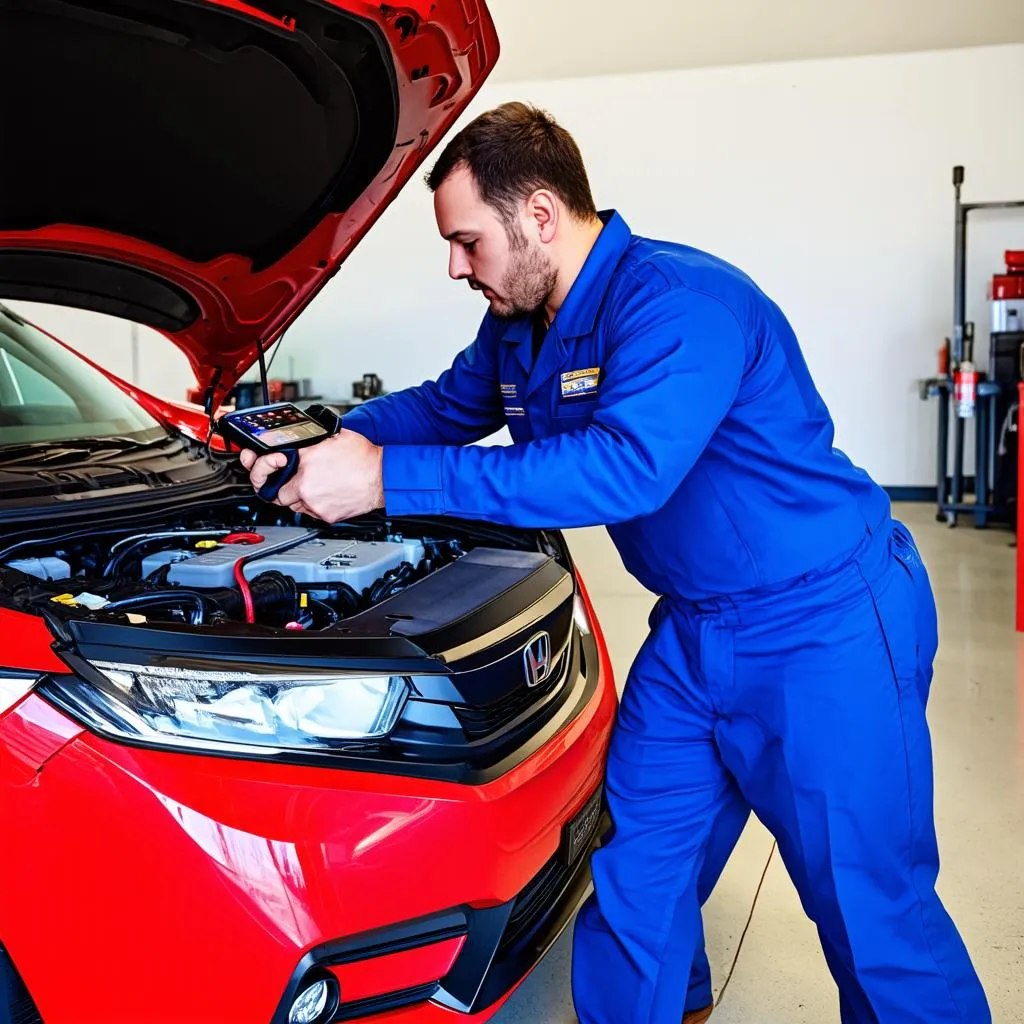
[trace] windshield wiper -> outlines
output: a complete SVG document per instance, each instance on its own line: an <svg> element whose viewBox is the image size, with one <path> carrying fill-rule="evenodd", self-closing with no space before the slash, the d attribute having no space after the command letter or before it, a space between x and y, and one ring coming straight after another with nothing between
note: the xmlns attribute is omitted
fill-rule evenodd
<svg viewBox="0 0 1024 1024"><path fill-rule="evenodd" d="M127 451L144 451L162 446L175 439L174 435L166 434L146 442L126 436L93 437L77 438L64 441L49 441L27 442L0 446L0 465L9 466L30 462L44 468L86 458L95 458L106 451L112 454Z"/></svg>

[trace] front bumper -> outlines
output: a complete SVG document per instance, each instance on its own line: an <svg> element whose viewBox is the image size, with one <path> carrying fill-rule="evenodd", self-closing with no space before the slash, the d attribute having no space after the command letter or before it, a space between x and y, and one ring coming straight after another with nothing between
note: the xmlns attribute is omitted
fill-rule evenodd
<svg viewBox="0 0 1024 1024"><path fill-rule="evenodd" d="M427 1021L433 1018L432 1010L445 1009L445 1020L451 1022L453 1010L472 1021L488 1019L560 936L591 889L590 857L611 825L599 788L565 831L562 847L515 899L492 907L466 907L343 941L328 943L308 952L295 971L272 1023L286 1024L292 1003L304 986L321 977L336 979L342 999L329 1019L333 1022L365 1019L389 1012L389 1020ZM570 838L573 824L584 826L579 844ZM396 978L404 975L403 988L395 988Z"/></svg>
<svg viewBox="0 0 1024 1024"><path fill-rule="evenodd" d="M342 989L338 1019L363 1019L389 1010L388 1021L487 1020L563 929L590 884L586 843L568 867L558 859L566 826L599 787L617 699L603 642L597 691L577 717L522 763L485 785L473 786L378 774L177 754L118 745L82 731L32 695L0 723L0 812L6 825L0 888L0 935L47 1024L208 1024L261 1024L286 1020L290 1001L312 968L333 972ZM49 728L60 718L68 734L46 746L48 760L29 773L24 758L3 763L17 718L17 730Z"/></svg>

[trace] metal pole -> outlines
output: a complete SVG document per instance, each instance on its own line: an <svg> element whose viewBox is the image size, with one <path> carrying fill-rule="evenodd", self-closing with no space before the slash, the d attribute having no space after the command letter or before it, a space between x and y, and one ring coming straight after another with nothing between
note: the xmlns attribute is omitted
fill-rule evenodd
<svg viewBox="0 0 1024 1024"><path fill-rule="evenodd" d="M966 302L966 239L967 213L961 201L961 190L964 180L964 166L956 166L953 170L953 181L955 192L955 241L954 264L954 311L952 365L950 369L955 369L963 359L963 336Z"/></svg>
<svg viewBox="0 0 1024 1024"><path fill-rule="evenodd" d="M997 420L1000 409L999 395L994 395L989 399L990 405L990 412L988 422L988 429L989 433L987 446L988 464L988 477L993 495L993 505L995 505L995 496L997 477L997 448L998 440L997 431L1003 424Z"/></svg>
<svg viewBox="0 0 1024 1024"><path fill-rule="evenodd" d="M948 388L940 383L938 390L938 437L936 470L937 486L937 513L940 518L944 515L945 509L948 499L948 486L947 475L949 436L949 410L951 402L951 384Z"/></svg>
<svg viewBox="0 0 1024 1024"><path fill-rule="evenodd" d="M989 485L987 447L990 399L978 397L975 425L976 434L975 441L975 494L976 498L975 525L980 528L987 525L987 512L984 510L988 503L988 493Z"/></svg>
<svg viewBox="0 0 1024 1024"><path fill-rule="evenodd" d="M954 404L954 422L953 426L954 438L954 449L950 491L950 505L959 506L963 501L963 467L965 440L965 420L955 413L955 401ZM957 513L955 509L952 513L954 523Z"/></svg>

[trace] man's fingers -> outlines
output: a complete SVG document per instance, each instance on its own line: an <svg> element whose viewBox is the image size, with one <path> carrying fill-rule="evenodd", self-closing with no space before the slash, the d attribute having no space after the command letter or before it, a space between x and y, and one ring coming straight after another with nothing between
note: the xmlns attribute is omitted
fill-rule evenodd
<svg viewBox="0 0 1024 1024"><path fill-rule="evenodd" d="M257 459L256 453L248 449L243 449L239 456L239 460L242 465L247 471L251 469Z"/></svg>
<svg viewBox="0 0 1024 1024"><path fill-rule="evenodd" d="M281 487L276 500L281 506L292 508L298 503L302 503L298 474Z"/></svg>
<svg viewBox="0 0 1024 1024"><path fill-rule="evenodd" d="M302 476L300 472L282 486L276 499L276 503L294 512L306 515L312 514L302 495Z"/></svg>
<svg viewBox="0 0 1024 1024"><path fill-rule="evenodd" d="M250 468L250 480L254 490L259 491L264 485L271 474L277 470L284 468L287 464L287 456L282 453L274 453L258 458Z"/></svg>

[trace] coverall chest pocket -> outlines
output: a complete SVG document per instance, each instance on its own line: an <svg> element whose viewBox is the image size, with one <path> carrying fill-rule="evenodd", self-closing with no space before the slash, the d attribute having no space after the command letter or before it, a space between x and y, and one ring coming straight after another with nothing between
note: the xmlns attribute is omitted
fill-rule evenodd
<svg viewBox="0 0 1024 1024"><path fill-rule="evenodd" d="M577 400L570 402L556 400L553 418L559 429L564 430L580 429L589 425L597 408L598 400L596 396L585 400Z"/></svg>

